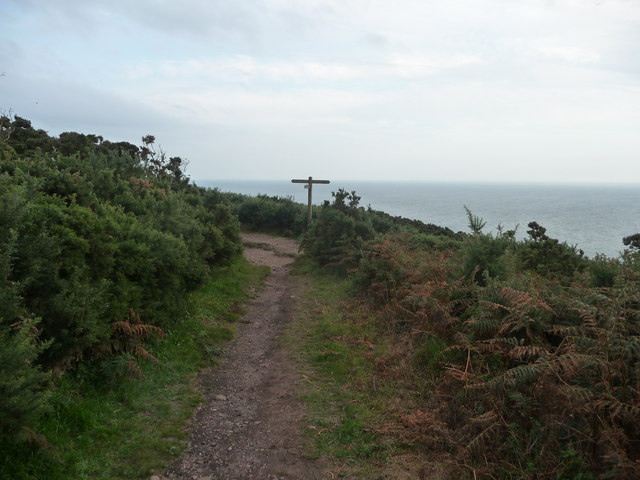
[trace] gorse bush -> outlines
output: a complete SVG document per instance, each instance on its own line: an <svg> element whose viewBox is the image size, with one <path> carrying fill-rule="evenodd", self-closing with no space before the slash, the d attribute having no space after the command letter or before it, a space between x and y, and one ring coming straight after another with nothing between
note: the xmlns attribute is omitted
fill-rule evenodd
<svg viewBox="0 0 640 480"><path fill-rule="evenodd" d="M6 321L0 317L0 407L3 413L0 417L0 438L13 437L25 433L24 429L33 423L46 408L46 393L50 375L39 367L37 363L38 355L48 346L39 341L39 332L37 328L37 322L32 319L23 319L9 326Z"/></svg>
<svg viewBox="0 0 640 480"><path fill-rule="evenodd" d="M306 207L288 197L271 197L264 195L253 197L237 194L227 194L226 196L233 205L233 209L243 226L249 229L295 237L304 232L307 220L307 214Z"/></svg>
<svg viewBox="0 0 640 480"><path fill-rule="evenodd" d="M609 258L603 255L597 255L588 263L588 267L590 274L590 283L592 287L614 287L616 279L622 272L622 268L620 263L618 260Z"/></svg>
<svg viewBox="0 0 640 480"><path fill-rule="evenodd" d="M325 202L307 231L303 236L301 242L301 248L321 265L325 266L329 265L342 268L346 268L357 256L364 241L371 239L374 235L374 231L363 208L359 206L360 197L354 192L348 192L340 188L337 192L332 192L333 202Z"/></svg>
<svg viewBox="0 0 640 480"><path fill-rule="evenodd" d="M546 276L554 276L566 278L570 278L577 272L583 271L587 264L583 261L583 252L574 246L570 246L546 235L546 229L535 222L532 222L527 225L531 229L527 231L530 237L530 241L524 242L519 249L519 257L525 269L531 270Z"/></svg>
<svg viewBox="0 0 640 480"><path fill-rule="evenodd" d="M468 226L472 233L472 237L467 237L461 245L461 255L463 259L463 275L483 286L491 278L504 278L514 262L514 253L516 248L515 229L506 231L500 226L496 235L482 233L487 221L472 213L468 207L464 206L468 219Z"/></svg>
<svg viewBox="0 0 640 480"><path fill-rule="evenodd" d="M465 275L477 283L484 285L489 278L504 278L507 272L509 259L506 254L509 249L514 247L514 242L512 238L479 234L467 239L462 245L463 267Z"/></svg>
<svg viewBox="0 0 640 480"><path fill-rule="evenodd" d="M411 233L420 234L420 238L426 241L427 237L441 247L446 246L447 241L455 244L462 236L448 229L414 220L397 217L382 212L364 208L360 206L361 197L354 191L350 192L342 188L332 194L334 201L325 201L307 231L301 238L301 247L305 253L324 266L332 266L344 271L364 257L367 242L373 241L386 234L393 234Z"/></svg>
<svg viewBox="0 0 640 480"><path fill-rule="evenodd" d="M28 427L45 404L48 372L62 373L103 354L105 345L115 345L113 325L124 325L133 310L150 330L169 328L184 315L188 293L203 284L211 270L226 264L240 252L239 222L220 194L190 185L181 159L155 150L153 136L146 135L140 147L124 142L112 143L98 136L67 132L54 139L25 119L2 117L0 121L0 335L4 368L12 369L13 374L1 375L0 403L9 416L0 427L0 435L12 434L21 426ZM116 353L136 357L136 352L125 350ZM136 351L141 354L145 348L139 343Z"/></svg>

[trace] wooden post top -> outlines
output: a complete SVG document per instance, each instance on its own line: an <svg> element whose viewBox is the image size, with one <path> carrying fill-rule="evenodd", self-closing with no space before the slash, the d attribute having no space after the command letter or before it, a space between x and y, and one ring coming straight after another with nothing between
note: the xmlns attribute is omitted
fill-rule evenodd
<svg viewBox="0 0 640 480"><path fill-rule="evenodd" d="M328 180L315 180L311 177L308 177L308 179L292 179L291 182L294 183L319 184L328 184L331 182Z"/></svg>

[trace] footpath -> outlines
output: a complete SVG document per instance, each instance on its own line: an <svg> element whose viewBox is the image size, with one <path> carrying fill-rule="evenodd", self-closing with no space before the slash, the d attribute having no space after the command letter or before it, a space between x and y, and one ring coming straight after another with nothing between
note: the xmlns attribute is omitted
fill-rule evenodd
<svg viewBox="0 0 640 480"><path fill-rule="evenodd" d="M235 339L227 345L219 363L202 374L200 381L205 393L205 401L197 410L192 421L187 452L162 476L154 476L149 480L185 480L300 479L311 480L323 478L319 467L305 456L304 439L301 435L304 412L298 396L302 379L294 357L278 340L298 307L301 287L293 282L288 265L293 261L297 252L297 246L293 240L260 234L244 234L245 256L253 263L270 266L271 270L264 286L248 304L246 313L240 321Z"/></svg>

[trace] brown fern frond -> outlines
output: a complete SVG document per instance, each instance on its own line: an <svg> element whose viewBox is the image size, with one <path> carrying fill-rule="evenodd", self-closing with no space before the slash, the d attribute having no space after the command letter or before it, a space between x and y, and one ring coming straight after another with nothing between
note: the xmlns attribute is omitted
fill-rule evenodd
<svg viewBox="0 0 640 480"><path fill-rule="evenodd" d="M534 345L523 345L513 347L508 353L510 357L517 360L521 360L530 359L547 356L548 353L546 349L542 347Z"/></svg>
<svg viewBox="0 0 640 480"><path fill-rule="evenodd" d="M492 342L491 343L487 342L481 342L476 345L476 351L483 353L489 353L489 354L497 352L501 352L505 350L505 346L498 343Z"/></svg>
<svg viewBox="0 0 640 480"><path fill-rule="evenodd" d="M470 318L466 321L464 323L465 326L469 326L473 331L481 335L485 335L493 333L498 331L502 325L502 321L500 318L492 317L474 317L476 316Z"/></svg>
<svg viewBox="0 0 640 480"><path fill-rule="evenodd" d="M602 342L596 339L588 337L575 335L566 336L566 340L574 344L582 351L592 351L602 346Z"/></svg>
<svg viewBox="0 0 640 480"><path fill-rule="evenodd" d="M521 312L528 312L537 309L545 310L553 313L553 310L546 301L539 297L535 297L529 293L524 291L515 289L508 287L504 287L500 290L502 294L508 302L512 305L512 309Z"/></svg>
<svg viewBox="0 0 640 480"><path fill-rule="evenodd" d="M523 317L513 321L506 321L502 323L501 327L497 330L496 335L500 335L503 336L508 334L515 330L520 329L523 325Z"/></svg>
<svg viewBox="0 0 640 480"><path fill-rule="evenodd" d="M566 399L569 400L572 405L581 405L588 404L593 401L595 397L595 393L591 389L579 386L564 383L559 385L556 391Z"/></svg>
<svg viewBox="0 0 640 480"><path fill-rule="evenodd" d="M496 423L497 418L498 420L498 415L492 410L490 410L482 414L472 418L469 420L471 423L480 424L485 424L489 422Z"/></svg>
<svg viewBox="0 0 640 480"><path fill-rule="evenodd" d="M157 358L147 351L141 344L136 344L132 346L130 353L136 356L136 357L145 359L153 362L154 363L158 364L161 362Z"/></svg>
<svg viewBox="0 0 640 480"><path fill-rule="evenodd" d="M143 324L132 324L127 321L117 321L112 323L112 331L115 333L128 338L138 340L144 340L155 337L160 338L164 338L164 331L159 327L153 325Z"/></svg>
<svg viewBox="0 0 640 480"><path fill-rule="evenodd" d="M95 354L99 356L109 356L118 353L132 355L137 358L142 358L158 364L162 363L144 347L142 342L151 338L164 338L164 330L154 325L142 323L141 319L138 313L131 308L126 320L112 322L111 327L112 331L112 335L110 339L95 346L94 349ZM142 373L132 358L129 368L132 377L139 377Z"/></svg>
<svg viewBox="0 0 640 480"><path fill-rule="evenodd" d="M500 423L494 421L480 433L473 438L468 444L464 451L463 455L466 457L477 455L487 449L489 446L490 441L494 435L494 432L500 427Z"/></svg>
<svg viewBox="0 0 640 480"><path fill-rule="evenodd" d="M508 370L502 374L495 377L479 385L486 389L502 391L510 387L516 387L536 380L540 374L549 368L549 362L538 359L536 362L517 366Z"/></svg>
<svg viewBox="0 0 640 480"><path fill-rule="evenodd" d="M159 338L164 338L164 331L159 327L153 325L147 324L143 324L139 323L132 326L131 331L133 336L141 340L143 340L154 337Z"/></svg>
<svg viewBox="0 0 640 480"><path fill-rule="evenodd" d="M585 368L593 366L597 366L602 364L602 360L594 355L571 353L557 356L552 361L555 370L559 375L563 375L566 378L570 378L574 377Z"/></svg>
<svg viewBox="0 0 640 480"><path fill-rule="evenodd" d="M506 301L512 305L511 309L516 309L520 310L524 307L535 303L534 299L529 293L509 287L503 286L500 291L504 297Z"/></svg>
<svg viewBox="0 0 640 480"><path fill-rule="evenodd" d="M443 353L449 353L451 352L465 350L465 351L468 350L468 347L464 345L451 345L442 350Z"/></svg>
<svg viewBox="0 0 640 480"><path fill-rule="evenodd" d="M454 345L451 346L453 346L458 345L465 348L469 348L472 346L472 342L465 333L461 332L462 331L458 331L453 334L453 339Z"/></svg>
<svg viewBox="0 0 640 480"><path fill-rule="evenodd" d="M524 340L513 337L502 337L498 338L495 338L489 339L483 342L484 343L488 343L493 344L497 343L506 345L507 346L519 346L523 345L523 341Z"/></svg>
<svg viewBox="0 0 640 480"><path fill-rule="evenodd" d="M584 330L579 327L563 325L551 325L545 328L545 332L551 334L559 335L564 337L569 336L578 336L584 334Z"/></svg>
<svg viewBox="0 0 640 480"><path fill-rule="evenodd" d="M611 465L610 470L607 477L623 480L635 480L640 477L640 460L638 457L637 449L630 445L626 436L622 429L613 427L615 428L605 428L599 434L597 440L600 460Z"/></svg>
<svg viewBox="0 0 640 480"><path fill-rule="evenodd" d="M632 336L626 338L623 351L625 360L630 364L635 361L640 360L640 336Z"/></svg>
<svg viewBox="0 0 640 480"><path fill-rule="evenodd" d="M128 321L116 321L112 323L112 330L113 332L122 334L126 336L132 336L133 332L131 323Z"/></svg>
<svg viewBox="0 0 640 480"><path fill-rule="evenodd" d="M597 328L599 323L596 313L588 310L584 310L580 309L578 313L582 319L584 327L591 328Z"/></svg>
<svg viewBox="0 0 640 480"><path fill-rule="evenodd" d="M501 304L502 303L493 302L485 300L480 300L478 303L489 310L495 310L493 311L501 310L510 311L513 309L510 306Z"/></svg>
<svg viewBox="0 0 640 480"><path fill-rule="evenodd" d="M614 420L622 420L627 422L638 423L640 420L640 406L621 402L617 399L613 397L601 399L594 402L594 407L598 409L604 415Z"/></svg>

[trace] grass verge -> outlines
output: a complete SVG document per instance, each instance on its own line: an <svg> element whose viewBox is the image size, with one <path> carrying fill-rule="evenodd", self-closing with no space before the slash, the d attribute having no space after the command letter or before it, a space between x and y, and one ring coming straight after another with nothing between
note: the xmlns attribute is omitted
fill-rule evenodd
<svg viewBox="0 0 640 480"><path fill-rule="evenodd" d="M308 414L308 433L315 446L315 455L329 465L331 478L390 478L380 473L392 467L394 457L408 450L394 435L385 435L391 403L397 402L401 394L393 379L381 377L376 359L385 356L390 345L379 334L369 311L349 297L350 284L346 279L321 273L298 260L297 272L307 281L306 294L299 318L290 337L296 339L298 351L306 366L305 376L309 385L303 395Z"/></svg>
<svg viewBox="0 0 640 480"><path fill-rule="evenodd" d="M0 446L0 478L61 480L76 479L141 479L163 470L167 463L180 454L185 446L186 434L184 427L201 398L195 379L198 372L206 365L214 362L224 341L232 338L234 330L233 322L237 319L252 287L259 285L268 272L266 268L252 266L244 258L238 258L231 266L218 269L207 284L191 296L191 307L184 319L167 331L164 338L149 346L149 350L161 363L139 362L143 375L131 375L129 358L121 357L84 366L73 373L59 377L49 400L51 407L49 412L41 421L35 441L30 443L18 442Z"/></svg>

